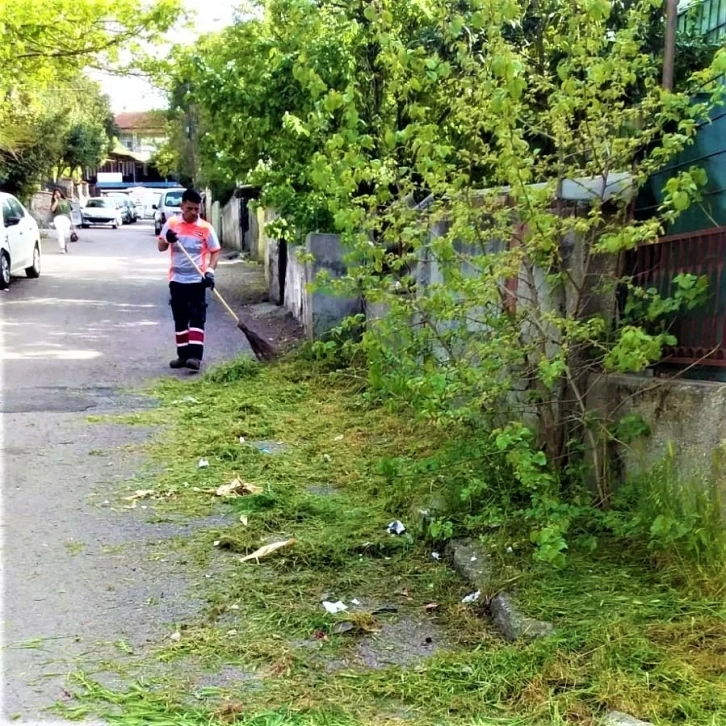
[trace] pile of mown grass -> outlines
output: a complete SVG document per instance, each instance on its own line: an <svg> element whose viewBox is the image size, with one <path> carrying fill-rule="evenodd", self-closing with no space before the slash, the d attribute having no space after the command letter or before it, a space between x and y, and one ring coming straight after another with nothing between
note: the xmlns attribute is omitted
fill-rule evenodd
<svg viewBox="0 0 726 726"><path fill-rule="evenodd" d="M379 724L594 724L609 708L626 711L659 724L726 724L726 637L724 604L677 589L651 567L646 554L605 543L596 554L571 553L567 568L556 571L515 552L501 557L506 577L516 582L517 596L527 614L554 622L555 635L533 643L507 644L495 635L477 611L460 603L467 588L448 568L431 557L432 545L415 533L393 538L385 530L391 518L409 518L401 503L423 501L431 494L423 482L406 480L404 497L378 465L383 457L429 455L454 435L368 405L331 375L316 374L294 360L263 368L242 360L193 383L165 382L157 392L163 404L144 420L166 423L150 453L161 472L151 484L161 492L172 493L160 506L195 514L221 505L207 490L238 477L265 490L263 494L231 500L221 506L230 513L230 525L203 531L178 545L186 560L210 576L202 579L206 608L195 621L181 624L181 640L162 646L152 656L168 664L192 662L210 671L235 666L244 677L238 683L189 691L189 684L172 676L116 694L80 676L76 716L99 711L112 723L193 726L234 722L251 726L371 726ZM387 618L424 623L441 641L431 657L378 669L363 667L357 653L362 638L376 647L405 648L405 643L378 643L368 630L386 626ZM293 537L297 542L256 564L240 564L239 557L264 543ZM324 595L367 603L358 615L328 615L319 604ZM282 443L282 452L268 455L247 444L263 439ZM369 615L378 604L395 604L397 615ZM336 634L335 623L353 620L354 633ZM200 457L211 461L208 469L196 468Z"/></svg>

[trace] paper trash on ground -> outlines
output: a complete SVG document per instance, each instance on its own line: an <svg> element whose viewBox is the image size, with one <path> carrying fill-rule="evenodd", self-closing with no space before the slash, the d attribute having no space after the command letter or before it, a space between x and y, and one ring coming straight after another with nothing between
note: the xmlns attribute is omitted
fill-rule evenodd
<svg viewBox="0 0 726 726"><path fill-rule="evenodd" d="M260 548L251 554L240 559L240 562L257 561L283 548L294 544L295 540L292 538L285 541L275 542Z"/></svg>
<svg viewBox="0 0 726 726"><path fill-rule="evenodd" d="M479 590L475 592L470 594L464 597L461 602L464 604L471 604L476 603L479 599L481 594Z"/></svg>
<svg viewBox="0 0 726 726"><path fill-rule="evenodd" d="M215 495L222 497L233 497L247 495L254 495L263 493L264 489L256 485L241 481L240 479L235 479L230 483L219 486L215 491Z"/></svg>
<svg viewBox="0 0 726 726"><path fill-rule="evenodd" d="M323 601L322 604L326 611L330 614L334 614L345 611L349 608L340 600L334 603L329 601Z"/></svg>
<svg viewBox="0 0 726 726"><path fill-rule="evenodd" d="M406 532L406 528L404 524L399 520L395 520L388 525L387 529L388 533L395 535L400 535Z"/></svg>

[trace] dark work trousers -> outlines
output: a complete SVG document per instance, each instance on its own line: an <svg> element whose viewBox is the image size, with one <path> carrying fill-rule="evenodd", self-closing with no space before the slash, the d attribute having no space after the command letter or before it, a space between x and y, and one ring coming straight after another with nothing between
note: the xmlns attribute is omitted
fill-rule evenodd
<svg viewBox="0 0 726 726"><path fill-rule="evenodd" d="M171 281L170 286L171 299L170 303L175 325L177 350L178 358L184 360L193 359L202 360L204 350L204 331L206 319L206 289L202 283L182 283Z"/></svg>

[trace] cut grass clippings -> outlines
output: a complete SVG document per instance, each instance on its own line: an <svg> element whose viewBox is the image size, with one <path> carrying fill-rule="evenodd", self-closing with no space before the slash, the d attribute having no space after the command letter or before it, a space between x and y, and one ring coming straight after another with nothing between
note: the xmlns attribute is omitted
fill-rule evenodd
<svg viewBox="0 0 726 726"><path fill-rule="evenodd" d="M507 725L596 724L604 712L615 709L661 724L723 725L726 721L726 636L724 605L686 593L653 568L646 554L604 543L595 554L573 552L562 571L503 554L507 575L516 577L517 597L525 614L554 622L555 635L532 643L507 644L492 632L481 612L460 603L468 587L431 555L431 546L413 531L395 538L385 531L390 520L410 518L401 503L425 501L432 494L425 483L407 480L397 489L381 474L381 457L424 457L446 444L447 433L369 405L333 376L311 372L302 361L288 360L265 368L243 358L191 383L164 382L156 392L161 408L135 417L133 423L164 425L151 452L155 475L144 478L143 486L165 494L153 503L156 509L197 514L220 510L229 514L230 525L201 531L176 544L207 605L194 621L168 626L178 634L152 654L154 659L179 666L182 674L190 662L214 677L232 668L240 678L209 687L168 677L115 694L82 675L76 678L77 698L67 715L101 714L111 724L295 726L374 726L380 724L500 724ZM208 491L238 479L263 488L262 494L221 499ZM256 562L239 562L261 546L290 539L296 542ZM346 602L350 611L330 615L320 605L323 599ZM248 443L263 440L281 443L276 453L264 453ZM210 468L198 469L201 457L210 461Z"/></svg>

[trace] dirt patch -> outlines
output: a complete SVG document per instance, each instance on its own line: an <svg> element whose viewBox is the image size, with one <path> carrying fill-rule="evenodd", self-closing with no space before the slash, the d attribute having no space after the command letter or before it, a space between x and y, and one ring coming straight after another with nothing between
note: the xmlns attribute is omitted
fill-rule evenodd
<svg viewBox="0 0 726 726"><path fill-rule="evenodd" d="M262 266L256 263L247 261L238 253L230 253L220 263L217 273L218 288L243 322L252 330L270 342L283 354L305 341L305 334L299 323L283 308L269 302L267 287Z"/></svg>
<svg viewBox="0 0 726 726"><path fill-rule="evenodd" d="M351 649L348 657L332 659L325 657L325 646L321 640L309 640L296 643L296 646L308 650L319 650L319 661L328 673L351 669L362 670L379 670L394 666L405 667L416 666L426 659L438 653L453 649L451 641L444 629L434 618L423 617L417 613L406 612L398 614L385 614L377 616L378 626L375 632L358 636L352 633L344 637L351 639Z"/></svg>
<svg viewBox="0 0 726 726"><path fill-rule="evenodd" d="M448 649L446 637L442 630L433 621L403 618L397 621L385 623L379 633L365 637L356 647L356 659L359 664L371 669L380 669L392 666L408 666L413 665L437 653Z"/></svg>
<svg viewBox="0 0 726 726"><path fill-rule="evenodd" d="M241 319L253 330L272 343L280 353L285 353L302 343L306 338L302 326L294 319L292 315L283 308L267 302L245 306L241 312Z"/></svg>

